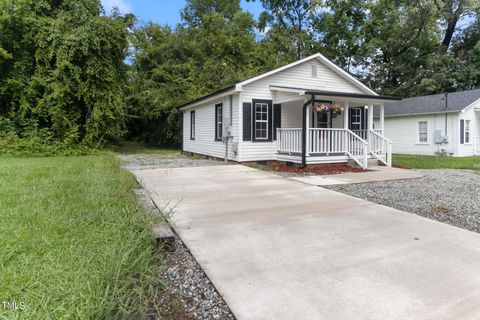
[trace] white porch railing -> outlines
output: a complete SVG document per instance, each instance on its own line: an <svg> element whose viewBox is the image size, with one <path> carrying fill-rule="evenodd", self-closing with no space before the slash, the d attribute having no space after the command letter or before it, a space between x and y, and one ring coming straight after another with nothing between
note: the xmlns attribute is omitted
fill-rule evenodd
<svg viewBox="0 0 480 320"><path fill-rule="evenodd" d="M368 140L368 136L369 130L367 129L363 129L361 130L350 130L354 133L360 137L365 140ZM383 135L383 133L381 129L373 129L374 132L380 135Z"/></svg>
<svg viewBox="0 0 480 320"><path fill-rule="evenodd" d="M369 148L369 152L376 158L391 168L392 162L392 142L388 139L382 135L374 131L370 130L367 137L367 140Z"/></svg>
<svg viewBox="0 0 480 320"><path fill-rule="evenodd" d="M302 153L302 128L277 128L277 148L278 152L291 153Z"/></svg>
<svg viewBox="0 0 480 320"><path fill-rule="evenodd" d="M474 155L480 155L480 136L477 136L473 138L473 145L474 151Z"/></svg>
<svg viewBox="0 0 480 320"><path fill-rule="evenodd" d="M343 129L336 129L314 128L309 128L309 144L308 153L321 153L325 154L338 153L346 153L346 138L347 132Z"/></svg>
<svg viewBox="0 0 480 320"><path fill-rule="evenodd" d="M350 130L346 129L347 136L346 141L346 152L351 159L353 160L364 169L367 169L368 163L368 143L363 139Z"/></svg>
<svg viewBox="0 0 480 320"><path fill-rule="evenodd" d="M354 161L363 168L367 169L368 149L368 143L363 139L348 129L336 129L314 128L309 128L308 133L307 156L322 155L328 156L334 154L346 154ZM279 153L298 154L302 152L302 128L279 128L277 131L277 149Z"/></svg>

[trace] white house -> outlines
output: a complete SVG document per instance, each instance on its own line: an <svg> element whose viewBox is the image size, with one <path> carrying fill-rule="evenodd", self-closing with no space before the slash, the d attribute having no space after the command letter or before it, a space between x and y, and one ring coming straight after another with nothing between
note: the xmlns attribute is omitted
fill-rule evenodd
<svg viewBox="0 0 480 320"><path fill-rule="evenodd" d="M383 136L383 107L385 102L401 100L398 98L378 95L359 81L320 54L316 54L222 89L218 91L177 107L183 114L183 151L206 155L241 162L275 160L305 165L338 162L354 162L364 168L367 168L367 159L378 159L387 165L391 165L391 142ZM379 109L379 126L374 130L372 108Z"/></svg>
<svg viewBox="0 0 480 320"><path fill-rule="evenodd" d="M393 142L393 152L403 154L433 155L438 154L457 156L467 156L480 155L480 90L466 91L409 98L393 103L386 103L385 108L385 136Z"/></svg>

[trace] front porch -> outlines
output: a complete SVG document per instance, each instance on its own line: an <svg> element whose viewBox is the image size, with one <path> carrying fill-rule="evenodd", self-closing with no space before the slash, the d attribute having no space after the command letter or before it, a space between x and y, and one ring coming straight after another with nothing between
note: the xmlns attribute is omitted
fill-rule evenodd
<svg viewBox="0 0 480 320"><path fill-rule="evenodd" d="M281 127L276 128L276 160L302 164L341 163L348 162L367 170L369 159L375 159L387 166L391 166L392 142L383 136L384 128L384 106L383 101L391 97L369 96L346 97L329 95L319 92L303 92L302 100L297 96L282 94L282 123ZM335 106L328 110L328 105ZM299 123L301 126L291 126ZM374 122L374 113L377 118ZM335 107L336 112L332 112Z"/></svg>

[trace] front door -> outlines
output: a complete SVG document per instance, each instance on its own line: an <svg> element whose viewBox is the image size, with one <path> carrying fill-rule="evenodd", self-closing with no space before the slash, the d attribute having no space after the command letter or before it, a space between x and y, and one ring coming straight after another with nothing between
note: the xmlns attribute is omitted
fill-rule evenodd
<svg viewBox="0 0 480 320"><path fill-rule="evenodd" d="M329 113L327 112L313 112L312 115L312 127L317 128L330 128L331 126L331 121L329 118Z"/></svg>

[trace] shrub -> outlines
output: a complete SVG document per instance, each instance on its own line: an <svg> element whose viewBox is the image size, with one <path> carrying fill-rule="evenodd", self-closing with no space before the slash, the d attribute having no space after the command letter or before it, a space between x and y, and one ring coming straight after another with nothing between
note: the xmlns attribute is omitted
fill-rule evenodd
<svg viewBox="0 0 480 320"><path fill-rule="evenodd" d="M0 117L0 155L15 156L39 157L63 155L84 155L96 153L96 150L81 144L76 144L76 133L73 132L61 141L56 139L51 131L45 128L39 128L35 122L31 122L20 124L16 124L9 119Z"/></svg>

